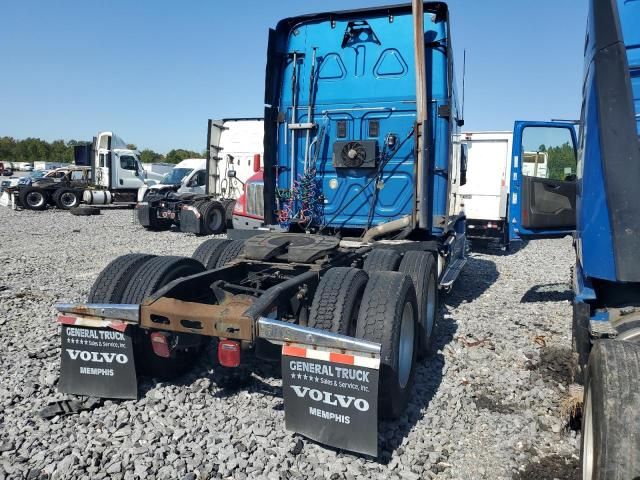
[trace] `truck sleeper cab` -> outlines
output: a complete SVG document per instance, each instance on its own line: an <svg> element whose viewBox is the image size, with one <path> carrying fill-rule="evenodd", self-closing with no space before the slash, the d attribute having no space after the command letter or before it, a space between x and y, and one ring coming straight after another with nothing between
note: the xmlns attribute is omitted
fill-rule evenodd
<svg viewBox="0 0 640 480"><path fill-rule="evenodd" d="M282 361L286 427L321 442L360 453L377 455L377 417L398 418L410 398L417 358L427 354L432 345L438 316L438 290L451 288L465 262L465 219L458 207L457 190L462 174L458 131L462 122L457 113L447 5L440 1L322 14L283 19L269 35L264 139L264 229L251 232L246 239L209 239L198 247L191 258L131 254L114 260L97 278L86 305L57 305L63 327L63 358L60 383L62 391L120 398L136 397L136 373L179 371L191 364L209 336L217 339L218 362L224 367L237 367L248 354L271 358L274 345L279 346L275 358ZM117 380L95 382L78 374L79 368L91 366L65 354L67 338L81 328L114 329L122 334L121 353L132 359ZM317 378L302 377L304 368L318 373ZM352 378L346 387L342 374Z"/></svg>

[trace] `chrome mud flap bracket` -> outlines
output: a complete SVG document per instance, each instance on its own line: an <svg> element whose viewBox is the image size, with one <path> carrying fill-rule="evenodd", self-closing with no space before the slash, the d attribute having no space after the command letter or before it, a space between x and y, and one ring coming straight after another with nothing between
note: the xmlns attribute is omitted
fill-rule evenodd
<svg viewBox="0 0 640 480"><path fill-rule="evenodd" d="M380 359L380 345L375 343L316 329L304 327L260 316L257 323L258 336L273 343L282 345L282 373L286 428L326 445L377 457L378 398Z"/></svg>

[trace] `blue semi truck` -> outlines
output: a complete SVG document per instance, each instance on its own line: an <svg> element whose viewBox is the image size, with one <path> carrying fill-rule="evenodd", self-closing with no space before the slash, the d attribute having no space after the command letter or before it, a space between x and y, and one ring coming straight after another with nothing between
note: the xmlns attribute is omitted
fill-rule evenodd
<svg viewBox="0 0 640 480"><path fill-rule="evenodd" d="M332 446L372 455L377 453L377 417L396 418L402 413L411 394L417 358L429 354L438 321L438 289L451 288L465 262L465 221L456 189L465 180L464 159L458 136L462 121L456 100L448 6L444 2L418 2L414 4L315 14L282 20L269 34L266 74L264 156L264 229L244 233L245 239L211 239L199 246L192 258L130 254L113 260L97 278L85 304L57 304L62 331L61 392L116 398L135 398L137 375L166 376L179 373L192 364L203 349L215 346L219 369L241 368L245 359L256 357L281 360L286 427Z"/></svg>
<svg viewBox="0 0 640 480"><path fill-rule="evenodd" d="M573 347L576 360L575 381L584 387L582 415L582 478L587 479L640 479L640 203L637 198L640 173L640 2L624 0L591 0L586 38L582 110L578 137L569 124L525 122L515 122L511 188L510 232L513 239L525 240L574 234L576 261L572 274L573 292ZM525 152L545 152L547 164L544 175L533 175L531 168L523 171Z"/></svg>

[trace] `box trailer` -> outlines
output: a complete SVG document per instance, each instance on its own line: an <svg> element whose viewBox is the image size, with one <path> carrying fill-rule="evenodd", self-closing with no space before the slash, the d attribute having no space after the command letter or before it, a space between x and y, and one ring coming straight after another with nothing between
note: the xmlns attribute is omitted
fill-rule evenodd
<svg viewBox="0 0 640 480"><path fill-rule="evenodd" d="M505 247L509 245L508 226L508 202L510 179L509 173L511 161L512 140L513 132L462 132L461 141L466 154L467 168L467 181L459 190L463 204L464 211L467 218L467 236L473 243L473 239L496 239L501 246Z"/></svg>

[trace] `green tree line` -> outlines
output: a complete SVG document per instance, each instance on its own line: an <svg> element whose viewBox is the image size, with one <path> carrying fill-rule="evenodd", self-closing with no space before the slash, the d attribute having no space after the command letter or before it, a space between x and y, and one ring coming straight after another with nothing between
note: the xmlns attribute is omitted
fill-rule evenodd
<svg viewBox="0 0 640 480"><path fill-rule="evenodd" d="M548 147L541 144L538 150L542 152L547 152L548 156L548 171L547 178L557 180L565 180L568 175L576 175L576 165L577 161L573 147L567 142L561 145Z"/></svg>
<svg viewBox="0 0 640 480"><path fill-rule="evenodd" d="M37 138L29 138L18 140L8 136L2 136L0 140L0 162L27 162L42 161L74 163L73 146L90 143L85 141L71 140L67 141L57 140L50 142ZM168 163L175 164L187 158L206 158L206 152L197 152L185 149L173 149L165 155L149 149L144 149L139 152L142 163ZM137 150L136 145L128 144L129 149Z"/></svg>

